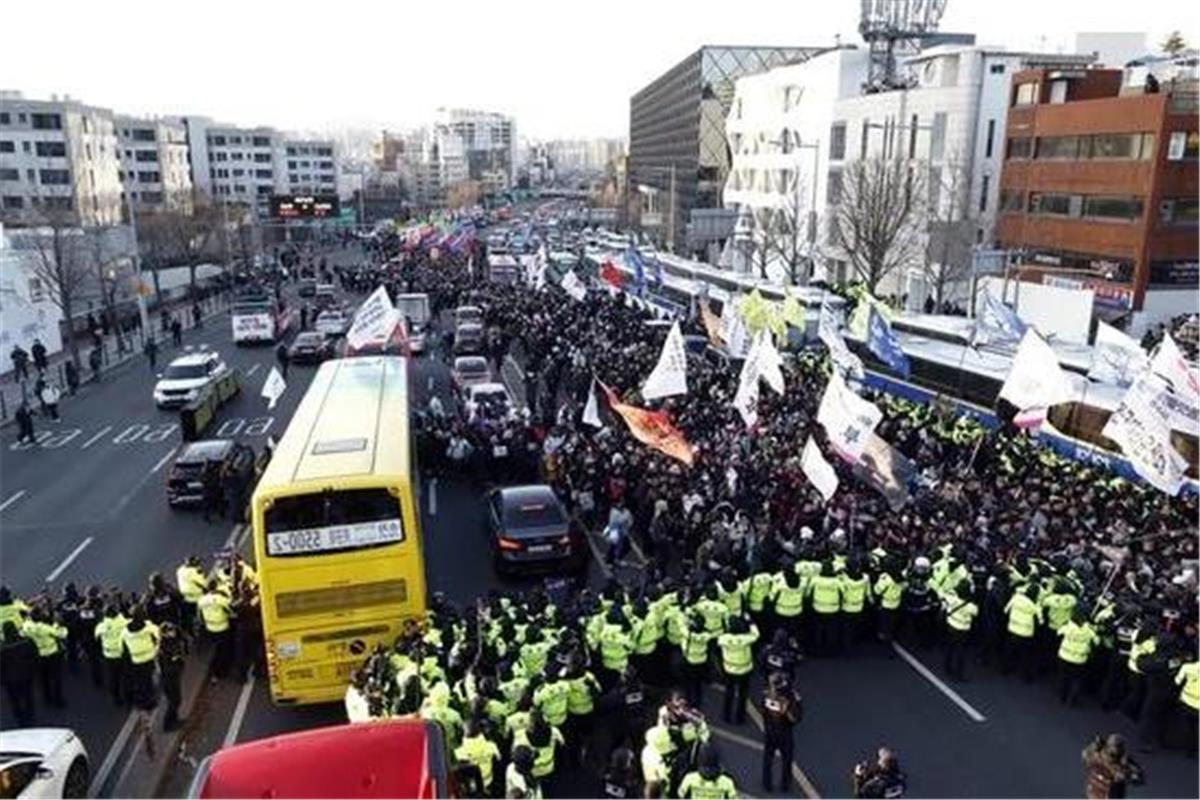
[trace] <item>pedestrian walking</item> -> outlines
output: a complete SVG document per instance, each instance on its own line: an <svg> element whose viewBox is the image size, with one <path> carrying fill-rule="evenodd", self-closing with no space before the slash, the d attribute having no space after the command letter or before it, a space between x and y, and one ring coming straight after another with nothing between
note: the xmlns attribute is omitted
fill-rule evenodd
<svg viewBox="0 0 1200 800"><path fill-rule="evenodd" d="M3 638L0 644L0 682L3 686L18 727L32 727L35 722L34 680L38 667L37 649L32 641L22 636L15 623L9 621L4 623L2 633Z"/></svg>
<svg viewBox="0 0 1200 800"><path fill-rule="evenodd" d="M15 413L15 417L18 427L18 443L23 443L36 444L36 439L34 431L33 414L24 400L18 406Z"/></svg>
<svg viewBox="0 0 1200 800"><path fill-rule="evenodd" d="M34 366L37 371L42 374L48 369L48 354L45 345L36 337L31 346L31 354Z"/></svg>
<svg viewBox="0 0 1200 800"><path fill-rule="evenodd" d="M158 346L154 338L150 337L146 341L143 348L144 353L147 358L150 370L153 373L156 369L156 364L158 352Z"/></svg>
<svg viewBox="0 0 1200 800"><path fill-rule="evenodd" d="M286 380L288 376L288 368L290 360L290 356L286 344L282 342L277 346L275 355L282 377Z"/></svg>
<svg viewBox="0 0 1200 800"><path fill-rule="evenodd" d="M203 328L203 317L200 303L198 301L193 303L192 308L193 325L195 329L199 330Z"/></svg>
<svg viewBox="0 0 1200 800"><path fill-rule="evenodd" d="M79 373L73 360L67 360L65 364L64 371L67 383L68 390L73 396L78 390L80 381L79 377Z"/></svg>
<svg viewBox="0 0 1200 800"><path fill-rule="evenodd" d="M44 414L54 421L59 421L58 403L61 397L61 390L56 386L52 384L48 384L42 381L43 385L39 394L39 398L42 404Z"/></svg>
<svg viewBox="0 0 1200 800"><path fill-rule="evenodd" d="M19 381L24 381L28 379L28 366L29 354L19 344L14 346L10 354L10 358L13 364L14 378Z"/></svg>
<svg viewBox="0 0 1200 800"><path fill-rule="evenodd" d="M170 326L173 344L176 348L182 346L182 322L176 317L172 316Z"/></svg>
<svg viewBox="0 0 1200 800"><path fill-rule="evenodd" d="M89 366L93 374L93 379L98 383L101 379L102 355L99 345L90 351L88 358L89 362Z"/></svg>

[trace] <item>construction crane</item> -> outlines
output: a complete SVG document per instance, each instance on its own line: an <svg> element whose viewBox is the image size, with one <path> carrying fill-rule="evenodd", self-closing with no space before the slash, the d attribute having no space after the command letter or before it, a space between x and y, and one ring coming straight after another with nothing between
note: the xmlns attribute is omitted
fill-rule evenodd
<svg viewBox="0 0 1200 800"><path fill-rule="evenodd" d="M909 85L906 77L900 75L896 65L898 57L918 53L922 39L934 35L949 0L862 0L859 33L868 45L870 58L868 77L863 89L868 93L903 88Z"/></svg>

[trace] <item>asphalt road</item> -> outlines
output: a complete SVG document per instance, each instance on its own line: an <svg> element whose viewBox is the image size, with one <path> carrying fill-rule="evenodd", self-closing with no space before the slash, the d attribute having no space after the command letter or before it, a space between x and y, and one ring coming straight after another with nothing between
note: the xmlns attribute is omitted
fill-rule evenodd
<svg viewBox="0 0 1200 800"><path fill-rule="evenodd" d="M796 771L808 784L793 794L846 795L851 767L884 743L898 750L909 777L911 796L1078 797L1083 785L1078 753L1092 735L1119 731L1133 741L1134 728L1122 715L1100 713L1091 702L1069 711L1058 706L1049 677L1031 686L973 665L969 684L951 684L940 672L940 652L897 652L871 641L838 659L807 659L798 670L798 685L805 698L805 716L797 731ZM138 362L63 407L64 419L39 449L13 448L11 432L0 450L0 579L20 593L34 592L47 581L58 587L68 580L141 587L152 570L171 571L186 554L212 554L231 537L230 523L206 525L198 515L169 511L162 495L162 472L180 439L174 415L155 411L149 397L152 378L146 364ZM252 677L246 684L227 682L206 688L194 712L184 745L162 794L176 797L185 791L197 762L221 746L344 721L340 705L286 709L274 707L262 682ZM429 585L464 606L489 588L528 585L501 581L492 572L482 533L481 487L451 478L423 480L420 493ZM274 357L271 349L234 349L225 325L215 322L186 339L216 347L245 375L243 394L223 410L214 429L260 447L267 432L282 433L313 369L292 367L287 393L270 413L257 393ZM75 727L98 765L128 716L77 679L69 679L66 710L42 714L39 723ZM1133 789L1130 796L1193 797L1200 795L1195 763L1176 753L1137 754L1148 774L1147 786ZM723 759L745 793L759 797L759 730L752 720L740 727L713 725ZM437 357L413 360L412 385L417 402L426 403L429 390L448 397L448 372ZM594 774L577 769L554 786L559 796L595 796L601 789ZM710 720L718 719L721 695L715 686L706 693L705 708ZM523 393L518 372L510 366L504 374L518 398ZM596 584L605 577L594 559L588 579Z"/></svg>

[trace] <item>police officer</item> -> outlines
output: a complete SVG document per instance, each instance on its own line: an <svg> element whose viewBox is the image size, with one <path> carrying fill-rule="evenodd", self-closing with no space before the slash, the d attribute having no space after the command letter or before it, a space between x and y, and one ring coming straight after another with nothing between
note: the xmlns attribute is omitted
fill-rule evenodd
<svg viewBox="0 0 1200 800"><path fill-rule="evenodd" d="M1008 617L1005 661L1003 673L1010 674L1019 662L1021 667L1023 681L1027 683L1032 681L1036 664L1034 645L1036 630L1042 619L1042 607L1037 603L1038 589L1033 585L1027 585L1014 591L1004 609Z"/></svg>
<svg viewBox="0 0 1200 800"><path fill-rule="evenodd" d="M897 618L904 592L904 584L894 564L887 562L878 576L873 587L874 594L878 598L877 633L879 640L887 643L891 642L895 634Z"/></svg>
<svg viewBox="0 0 1200 800"><path fill-rule="evenodd" d="M21 635L15 623L11 620L3 623L2 630L3 640L0 644L0 681L3 685L14 715L18 727L30 727L34 725L34 679L38 669L38 657L36 647L32 641Z"/></svg>
<svg viewBox="0 0 1200 800"><path fill-rule="evenodd" d="M68 634L67 629L42 609L34 609L22 629L22 635L32 640L37 650L38 659L37 663L46 704L59 708L64 707L62 688L63 647Z"/></svg>
<svg viewBox="0 0 1200 800"><path fill-rule="evenodd" d="M84 647L84 643L91 638L92 631L90 627L85 629L79 613L85 601L80 595L74 582L69 582L64 588L63 595L55 605L58 618L69 632L64 646L67 668L72 675L78 674L79 664L79 653Z"/></svg>
<svg viewBox="0 0 1200 800"><path fill-rule="evenodd" d="M158 656L158 663L162 692L166 701L166 708L163 723L164 732L175 730L184 720L177 715L181 701L181 679L186 653L186 644L184 636L176 624L166 620L160 626L160 636Z"/></svg>
<svg viewBox="0 0 1200 800"><path fill-rule="evenodd" d="M636 767L636 756L630 748L623 746L617 748L611 753L608 766L604 776L603 796L615 800L627 800L631 798L639 798L643 796L643 782Z"/></svg>
<svg viewBox="0 0 1200 800"><path fill-rule="evenodd" d="M745 618L740 615L732 618L729 627L729 631L717 637L717 644L721 653L725 687L723 717L726 722L740 724L744 722L748 687L754 664L752 648L759 637L759 632L753 624L748 624Z"/></svg>
<svg viewBox="0 0 1200 800"><path fill-rule="evenodd" d="M1197 742L1197 723L1200 712L1200 665L1194 652L1185 656L1186 662L1180 665L1174 676L1174 683L1179 687L1177 710L1177 715L1182 717L1185 734L1182 745L1189 756L1195 757Z"/></svg>
<svg viewBox="0 0 1200 800"><path fill-rule="evenodd" d="M154 684L154 669L159 654L160 628L148 620L144 607L138 604L134 609L129 622L122 634L123 651L126 658L126 676L134 707L146 713L152 711L156 704L156 694Z"/></svg>
<svg viewBox="0 0 1200 800"><path fill-rule="evenodd" d="M698 615L691 618L690 629L685 632L681 645L682 657L682 670L687 701L693 707L699 709L702 704L702 687L706 677L711 643L717 634L706 630L703 619Z"/></svg>
<svg viewBox="0 0 1200 800"><path fill-rule="evenodd" d="M511 761L505 771L505 797L523 799L535 798L539 800L543 797L540 783L533 774L535 756L533 750L529 746L518 745L513 752Z"/></svg>
<svg viewBox="0 0 1200 800"><path fill-rule="evenodd" d="M181 624L181 614L180 610L181 600L178 592L172 587L167 584L160 573L156 572L149 577L149 587L146 597L146 615L151 622L161 627L165 623L169 622L175 625Z"/></svg>
<svg viewBox="0 0 1200 800"><path fill-rule="evenodd" d="M770 675L761 703L763 721L764 745L761 777L764 790L773 793L772 773L773 763L776 753L780 759L780 793L789 794L791 787L791 768L794 758L794 728L801 716L802 710L801 698L794 690L786 674L782 672L775 672Z"/></svg>
<svg viewBox="0 0 1200 800"><path fill-rule="evenodd" d="M1070 620L1058 628L1057 632L1060 642L1057 651L1060 672L1059 691L1060 702L1069 706L1074 705L1093 648L1099 641L1099 636L1082 609L1075 608Z"/></svg>
<svg viewBox="0 0 1200 800"><path fill-rule="evenodd" d="M947 638L944 665L946 673L955 680L965 681L966 650L974 620L979 612L979 607L972 599L970 582L964 578L954 587L943 595L942 600L945 617Z"/></svg>
<svg viewBox="0 0 1200 800"><path fill-rule="evenodd" d="M194 629L196 614L196 605L206 589L206 580L199 557L192 555L176 569L176 584L183 602L180 606L180 623L182 630L186 635L190 635Z"/></svg>
<svg viewBox="0 0 1200 800"><path fill-rule="evenodd" d="M498 746L486 735L482 720L476 716L472 716L466 723L463 741L454 752L455 758L475 768L478 772L485 797L490 796L495 774L495 766L501 755Z"/></svg>
<svg viewBox="0 0 1200 800"><path fill-rule="evenodd" d="M128 622L117 603L112 601L105 609L104 616L96 625L94 632L95 639L99 641L109 685L111 695L116 705L121 706L126 702L126 689L124 679L123 634Z"/></svg>
<svg viewBox="0 0 1200 800"><path fill-rule="evenodd" d="M206 591L200 598L197 605L205 630L214 642L214 655L212 663L212 677L213 681L226 677L230 668L233 654L233 645L231 625L232 614L230 597L223 590L217 577L208 581Z"/></svg>
<svg viewBox="0 0 1200 800"><path fill-rule="evenodd" d="M721 770L719 756L714 746L707 743L701 746L698 758L698 769L685 775L678 788L678 798L737 798L737 790L734 781Z"/></svg>
<svg viewBox="0 0 1200 800"><path fill-rule="evenodd" d="M30 610L29 606L20 598L14 598L8 587L0 585L0 628L7 623L12 622L19 630L28 617Z"/></svg>
<svg viewBox="0 0 1200 800"><path fill-rule="evenodd" d="M835 574L833 563L827 560L822 566L821 573L811 579L808 589L811 607L815 615L815 624L816 652L826 656L832 655L838 638L838 617L841 600L841 580Z"/></svg>
<svg viewBox="0 0 1200 800"><path fill-rule="evenodd" d="M763 650L761 661L764 677L768 678L775 673L782 673L790 681L794 680L796 667L801 657L799 652L797 643L789 636L786 630L777 629L774 633L771 643Z"/></svg>

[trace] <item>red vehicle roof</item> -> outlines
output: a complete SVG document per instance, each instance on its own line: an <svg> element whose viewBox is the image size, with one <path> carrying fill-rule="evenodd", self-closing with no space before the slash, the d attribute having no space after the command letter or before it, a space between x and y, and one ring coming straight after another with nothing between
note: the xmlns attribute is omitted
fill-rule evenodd
<svg viewBox="0 0 1200 800"><path fill-rule="evenodd" d="M433 798L447 796L446 758L440 728L434 723L411 719L402 719L334 726L272 737L223 749L203 762L193 782L189 796L199 798Z"/></svg>

